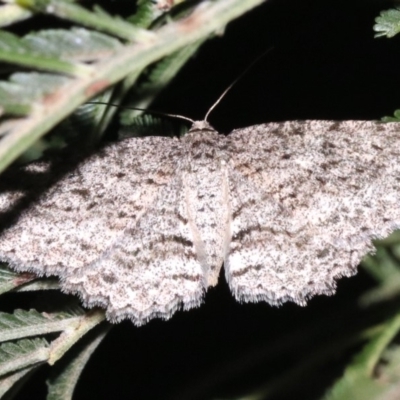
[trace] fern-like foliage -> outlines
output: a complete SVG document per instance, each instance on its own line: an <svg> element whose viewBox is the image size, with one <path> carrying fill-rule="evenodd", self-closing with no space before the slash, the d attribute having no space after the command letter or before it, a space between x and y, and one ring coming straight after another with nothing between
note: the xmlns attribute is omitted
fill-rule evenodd
<svg viewBox="0 0 400 400"><path fill-rule="evenodd" d="M382 121L387 122L400 122L400 110L395 110L393 116L394 117L388 116L386 116L382 118Z"/></svg>
<svg viewBox="0 0 400 400"><path fill-rule="evenodd" d="M58 365L53 369L51 377L47 382L48 390L47 400L71 399L76 385L80 375L84 367L91 356L106 335L110 328L110 325L103 325L100 330L94 330L83 342L78 345L76 349L65 362Z"/></svg>
<svg viewBox="0 0 400 400"><path fill-rule="evenodd" d="M16 273L3 266L0 266L0 294L7 292L32 281L36 279L34 275L29 273L21 274Z"/></svg>
<svg viewBox="0 0 400 400"><path fill-rule="evenodd" d="M4 342L0 347L0 390L5 387L8 389L31 370L44 363L54 364L60 358L85 334L104 319L104 313L100 310L89 313L85 313L83 309L75 309L51 314L34 311L17 310L12 314L0 313L0 342ZM99 332L89 340L91 342L87 344L88 350L77 359L81 362L75 361L80 365L71 365L70 369L75 370L75 384L78 378L77 370L82 370L91 353L100 342L108 328ZM60 336L51 342L43 338L38 337L31 339L25 338L51 334L55 332L61 332ZM69 376L72 372L64 373Z"/></svg>
<svg viewBox="0 0 400 400"><path fill-rule="evenodd" d="M400 9L396 8L397 9L391 9L381 12L380 16L375 19L376 24L374 26L374 31L378 33L374 36L379 37L385 36L389 38L393 37L400 32Z"/></svg>
<svg viewBox="0 0 400 400"><path fill-rule="evenodd" d="M382 385L378 380L374 379L375 368L382 357L389 358L398 357L393 348L387 349L391 342L398 333L400 329L400 313L388 320L378 330L367 333L371 338L364 347L349 365L347 366L342 378L337 382L327 394L325 400L338 400L350 398L355 400L370 399L384 399L397 398L392 395L398 393L399 383L392 376L392 381L388 380L386 385ZM381 372L381 377L389 377L390 372L395 370L393 363L388 369ZM397 380L399 376L397 373Z"/></svg>
<svg viewBox="0 0 400 400"><path fill-rule="evenodd" d="M0 342L32 336L42 335L55 332L60 332L71 326L76 322L73 321L79 321L84 313L83 309L76 309L69 312L62 311L55 314L40 313L35 310L26 311L24 310L17 310L12 314L4 313L0 312Z"/></svg>
<svg viewBox="0 0 400 400"><path fill-rule="evenodd" d="M0 54L0 60L53 72L44 76L26 74L14 76L3 84L0 97L11 100L1 103L3 114L24 114L25 118L0 125L0 133L7 132L6 140L0 141L0 172L46 132L69 115L81 104L100 92L120 81L126 79L123 95L132 87L140 73L150 64L188 45L208 36L232 19L258 4L262 0L221 0L214 3L207 3L192 12L190 20L200 22L193 25L193 30L187 29L185 20L179 20L166 24L154 31L137 28L117 17L113 18L98 8L91 12L87 10L83 11L80 6L70 2L58 1L29 1L29 8L35 12L46 12L111 33L119 37L134 42L118 46L111 40L104 40L102 48L103 56L90 64L78 62L70 56L73 51L60 51L57 57L40 54L40 46L32 47L32 41L5 34L5 41L9 44ZM38 35L46 38L46 46L54 49L59 42L59 34L48 32ZM81 41L81 53L87 50L90 54L91 43L98 41L98 33L92 36L88 33L85 41ZM20 89L22 78L30 100L24 99ZM185 36L180 33L185 25ZM107 43L109 52L107 56Z"/></svg>

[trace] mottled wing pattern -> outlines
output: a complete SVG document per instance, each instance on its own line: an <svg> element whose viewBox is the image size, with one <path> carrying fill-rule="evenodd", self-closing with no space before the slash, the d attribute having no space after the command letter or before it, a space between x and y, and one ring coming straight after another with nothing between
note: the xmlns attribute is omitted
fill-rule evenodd
<svg viewBox="0 0 400 400"><path fill-rule="evenodd" d="M362 257L373 249L371 239L383 237L400 226L400 130L398 124L356 121L294 121L254 126L234 131L230 136L230 161L229 177L232 224L232 238L225 264L226 276L233 294L240 301L255 301L264 300L274 305L289 301L304 305L307 299L316 294L331 294L335 291L337 277L353 275Z"/></svg>
<svg viewBox="0 0 400 400"><path fill-rule="evenodd" d="M37 177L37 182L24 181L21 187L2 177L0 183L0 221L14 209L14 222L2 226L0 233L0 260L9 262L16 271L33 271L40 275L59 275L64 291L78 293L87 306L100 305L106 309L108 319L115 322L128 317L139 326L154 317L169 318L180 305L187 309L198 305L206 288L216 284L223 260L227 279L235 298L242 301L265 300L272 304L293 301L302 305L314 294L333 294L338 277L352 275L363 256L373 249L371 239L385 236L400 225L400 124L354 121L299 121L266 124L237 130L227 137L220 135L203 120L196 123L182 140L156 137L128 139L106 147L70 170L48 189L46 185L53 174L48 164L38 162L25 167L25 171ZM30 203L24 203L24 183L31 192ZM17 212L21 203L26 207L21 214Z"/></svg>
<svg viewBox="0 0 400 400"><path fill-rule="evenodd" d="M203 289L202 268L194 258L194 251L191 247L187 225L184 220L173 220L172 213L177 218L179 206L184 208L179 197L182 189L181 177L179 173L180 161L183 157L181 142L177 139L154 137L137 139L128 139L106 147L85 161L44 193L21 214L16 222L0 232L0 259L7 262L18 271L30 271L43 275L55 274L61 278L63 288L80 294L89 305L98 304L108 308L108 314L111 319L118 319L122 316L130 317L139 324L146 320L150 315L169 316L170 310L177 307L180 300L188 307L198 303ZM10 208L23 194L23 190L12 192L5 190L0 195L0 204L3 210ZM162 305L149 313L148 308L157 298ZM123 260L119 257L124 246L127 259ZM167 289L174 293L168 298L162 295ZM38 169L40 163L33 163L28 168ZM159 236L152 236L152 229L159 230ZM112 287L116 290L111 293L106 291ZM153 263L145 257L153 256Z"/></svg>
<svg viewBox="0 0 400 400"><path fill-rule="evenodd" d="M78 271L64 282L64 286L68 291L77 292L88 306L99 305L107 308L107 318L114 322L129 317L136 325L140 325L155 317L168 318L182 305L185 310L199 305L201 301L206 282L204 267L199 263L194 245L194 240L188 221L187 204L185 198L183 172L176 174L168 185L164 186L153 203L147 207L140 219L131 222L114 244L90 265Z"/></svg>
<svg viewBox="0 0 400 400"><path fill-rule="evenodd" d="M147 206L141 218L128 225L123 234L99 259L67 279L64 284L66 289L79 293L87 305L100 304L107 308L107 317L114 322L129 316L138 326L154 317L168 318L182 304L186 309L199 305L205 288L216 284L228 241L228 192L224 154L225 139L205 123L200 122L195 125L181 141L182 151L179 159L175 159L176 166L175 173L169 184L161 189L157 198L151 205ZM160 154L169 149L159 149Z"/></svg>
<svg viewBox="0 0 400 400"><path fill-rule="evenodd" d="M159 187L168 183L175 173L176 166L163 161L164 154L159 154L159 148L165 146L174 158L174 148L169 146L171 138L143 138L140 142L126 140L104 148L82 163L47 191L22 214L13 226L1 232L0 241L0 255L2 260L8 261L16 269L48 274L57 273L63 275L76 268L80 268L95 260L104 250L110 246L119 234L128 224L130 220L139 218L146 208L158 194ZM179 151L180 142L176 141L175 152ZM0 198L7 196L7 192L3 192Z"/></svg>

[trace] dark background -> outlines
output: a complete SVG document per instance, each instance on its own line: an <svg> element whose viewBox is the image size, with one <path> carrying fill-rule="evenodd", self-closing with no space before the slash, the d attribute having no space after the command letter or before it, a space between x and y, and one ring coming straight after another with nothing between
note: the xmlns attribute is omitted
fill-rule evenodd
<svg viewBox="0 0 400 400"><path fill-rule="evenodd" d="M230 83L256 58L270 47L275 48L263 58L242 78L210 116L210 122L221 132L226 133L235 128L272 121L299 119L378 119L400 108L399 39L374 38L374 19L381 11L391 7L393 2L365 0L352 0L329 2L317 0L271 0L227 26L223 35L207 42L151 108L201 120L210 106ZM209 399L236 398L274 379L278 389L270 398L277 399L305 398L310 399L319 398L341 373L357 347L338 352L310 370L305 370L289 385L279 381L280 376L312 359L316 346L329 347L350 325L356 327L365 319L365 313L357 307L358 295L375 284L362 269L356 277L340 280L336 296L313 298L305 308L289 304L276 309L266 304L237 304L231 295L222 275L217 288L210 289L201 308L187 312L179 311L168 322L156 320L138 329L128 321L114 326L87 365L76 390L74 399ZM18 398L31 398L45 392L44 380L48 370L44 367ZM113 3L116 12L127 14L122 1Z"/></svg>

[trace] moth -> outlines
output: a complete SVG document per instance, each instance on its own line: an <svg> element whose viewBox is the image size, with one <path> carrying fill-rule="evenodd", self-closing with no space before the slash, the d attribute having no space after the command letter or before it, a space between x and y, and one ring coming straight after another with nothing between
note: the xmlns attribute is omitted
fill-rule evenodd
<svg viewBox="0 0 400 400"><path fill-rule="evenodd" d="M16 271L29 271L42 276L57 275L64 292L78 294L87 307L101 306L112 323L128 318L139 326L154 318L169 319L178 308L188 309L199 306L207 289L217 284L223 265L225 277L235 298L242 302L265 301L274 306L290 301L303 305L314 295L333 295L338 278L354 275L362 257L373 250L372 239L384 237L400 226L400 124L363 121L318 121L310 120L263 124L235 130L227 136L218 134L206 121L195 122L187 134L181 138L153 137L131 138L109 145L78 164L59 179L30 187L31 193L27 202L25 189L0 176L0 215L13 215L0 228L0 260L7 262ZM49 168L42 161L23 167L24 172L40 177Z"/></svg>

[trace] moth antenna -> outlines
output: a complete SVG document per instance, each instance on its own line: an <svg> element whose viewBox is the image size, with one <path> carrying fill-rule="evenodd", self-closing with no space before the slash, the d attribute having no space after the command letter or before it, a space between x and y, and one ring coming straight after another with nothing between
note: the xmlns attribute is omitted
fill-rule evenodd
<svg viewBox="0 0 400 400"><path fill-rule="evenodd" d="M272 47L270 48L269 48L259 56L241 73L224 91L210 108L207 112L205 118L203 120L207 122L210 113L211 113L224 97L239 80L262 58L274 48Z"/></svg>
<svg viewBox="0 0 400 400"><path fill-rule="evenodd" d="M121 108L143 111L152 114L174 118L176 118L188 121L192 123L192 125L195 121L194 120L184 116L176 114L172 114L163 112L161 112L149 109L145 109L136 107L130 107L122 106L118 104L116 104L105 102L98 101L94 102L88 102L84 104L96 104L109 105Z"/></svg>
<svg viewBox="0 0 400 400"><path fill-rule="evenodd" d="M210 107L205 116L204 121L208 122L207 121L210 114L220 102L224 97L239 80L262 58L273 49L273 47L269 48L259 56L238 76L223 92L211 107ZM188 121L192 123L196 122L192 119L181 115L161 112L149 109L145 109L137 107L127 107L116 104L98 101L96 102L88 102L85 104L96 104L109 105L117 107L129 109L142 111L157 115L170 117Z"/></svg>

